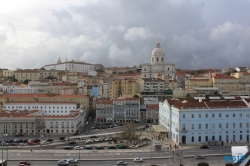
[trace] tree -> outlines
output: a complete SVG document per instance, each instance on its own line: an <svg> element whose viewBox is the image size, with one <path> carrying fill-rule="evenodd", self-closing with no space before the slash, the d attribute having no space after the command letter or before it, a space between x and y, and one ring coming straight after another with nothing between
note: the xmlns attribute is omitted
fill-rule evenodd
<svg viewBox="0 0 250 166"><path fill-rule="evenodd" d="M209 164L205 162L201 162L196 165L198 166L209 166Z"/></svg>
<svg viewBox="0 0 250 166"><path fill-rule="evenodd" d="M135 98L139 98L139 96L137 95L132 96Z"/></svg>
<svg viewBox="0 0 250 166"><path fill-rule="evenodd" d="M139 139L142 133L137 132L135 123L131 122L133 123L128 123L127 127L124 132L123 134L122 132L122 138L127 140L127 141L131 143L138 139L138 137Z"/></svg>
<svg viewBox="0 0 250 166"><path fill-rule="evenodd" d="M23 83L27 85L31 80L26 79Z"/></svg>
<svg viewBox="0 0 250 166"><path fill-rule="evenodd" d="M191 95L189 93L185 96L187 97L191 97Z"/></svg>

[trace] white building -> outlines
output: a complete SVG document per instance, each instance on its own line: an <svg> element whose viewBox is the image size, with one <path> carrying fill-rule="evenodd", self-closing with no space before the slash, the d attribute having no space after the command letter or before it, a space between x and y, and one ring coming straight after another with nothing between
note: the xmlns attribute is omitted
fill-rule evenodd
<svg viewBox="0 0 250 166"><path fill-rule="evenodd" d="M94 65L92 64L87 63L79 61L80 62L75 62L74 60L70 61L67 61L67 58L65 62L61 62L60 57L56 64L52 64L43 66L44 69L47 70L65 70L65 69L70 71L71 72L83 72L88 73L88 71L94 70Z"/></svg>
<svg viewBox="0 0 250 166"><path fill-rule="evenodd" d="M165 52L161 49L160 44L161 43L156 43L156 47L155 48L152 52L151 57L151 63L145 64L141 64L142 69L141 72L141 78L155 78L159 75L162 75L170 77L175 77L176 72L175 65L171 63L166 63L165 60Z"/></svg>
<svg viewBox="0 0 250 166"><path fill-rule="evenodd" d="M197 97L193 98L179 99L172 98L159 103L159 108L160 124L164 126L169 132L169 136L177 143L186 144L194 144L213 141L234 142L249 142L249 133L250 129L249 122L250 124L249 118L250 110L248 102L242 97L212 97L208 98L202 97Z"/></svg>
<svg viewBox="0 0 250 166"><path fill-rule="evenodd" d="M15 111L1 111L0 118L0 131L1 133L5 133L9 135L14 135L18 133L22 133L24 135L35 135L40 134L45 136L48 132L49 133L49 137L59 134L60 135L64 134L67 135L72 135L75 131L80 130L85 126L86 118L86 114L85 110L76 110L71 112L70 114L62 116L52 116L46 115L48 116L42 116L43 112L41 111L36 110L30 111L27 110L23 111L13 110Z"/></svg>
<svg viewBox="0 0 250 166"><path fill-rule="evenodd" d="M89 72L88 70L88 75L93 76L97 76L97 72L94 70L90 70Z"/></svg>
<svg viewBox="0 0 250 166"><path fill-rule="evenodd" d="M107 83L103 83L102 88L102 97L107 98L108 98L108 90L109 84Z"/></svg>
<svg viewBox="0 0 250 166"><path fill-rule="evenodd" d="M45 116L63 116L68 115L72 112L71 111L76 109L77 107L76 103L70 102L65 102L61 103L55 102L56 103L48 102L41 102L37 103L31 102L20 103L16 102L7 102L9 103L4 103L3 109L7 111L17 110L20 112L27 110L29 111L36 110L42 111L42 115Z"/></svg>
<svg viewBox="0 0 250 166"><path fill-rule="evenodd" d="M3 85L3 91L10 94L30 94L39 93L39 91L38 87L28 86L23 84L19 85L11 84L13 85L7 84L5 85Z"/></svg>

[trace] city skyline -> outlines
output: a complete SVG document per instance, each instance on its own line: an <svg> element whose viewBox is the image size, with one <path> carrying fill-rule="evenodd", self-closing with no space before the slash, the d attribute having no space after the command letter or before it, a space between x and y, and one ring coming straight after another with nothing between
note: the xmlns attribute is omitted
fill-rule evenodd
<svg viewBox="0 0 250 166"><path fill-rule="evenodd" d="M248 22L250 15L249 9L250 5L250 1L246 0L238 2L234 1L203 1L194 0L186 1L173 0L152 2L153 1L116 1L112 0L100 1L55 1L51 2L47 1L25 1L19 2L13 0L0 4L0 64L1 68L15 69L18 68L40 68L45 65L56 63L59 57L63 60L80 60L90 63L101 63L105 66L138 66L143 63L149 63L151 53L155 46L155 42L161 42L161 47L166 53L166 62L175 64L176 68L187 69L210 68L221 68L241 66L248 66L250 48L248 46L250 38L250 23Z"/></svg>

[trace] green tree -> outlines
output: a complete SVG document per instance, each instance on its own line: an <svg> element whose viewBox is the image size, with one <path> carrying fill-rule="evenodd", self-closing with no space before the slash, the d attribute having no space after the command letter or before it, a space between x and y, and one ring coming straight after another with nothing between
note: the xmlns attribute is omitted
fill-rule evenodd
<svg viewBox="0 0 250 166"><path fill-rule="evenodd" d="M201 162L196 165L198 166L209 166L209 164L205 162Z"/></svg>
<svg viewBox="0 0 250 166"><path fill-rule="evenodd" d="M32 81L27 79L23 82L23 83L27 85L28 83L28 82Z"/></svg>
<svg viewBox="0 0 250 166"><path fill-rule="evenodd" d="M137 95L132 96L135 98L139 98L139 96Z"/></svg>
<svg viewBox="0 0 250 166"><path fill-rule="evenodd" d="M187 97L191 97L191 95L189 93L185 96Z"/></svg>

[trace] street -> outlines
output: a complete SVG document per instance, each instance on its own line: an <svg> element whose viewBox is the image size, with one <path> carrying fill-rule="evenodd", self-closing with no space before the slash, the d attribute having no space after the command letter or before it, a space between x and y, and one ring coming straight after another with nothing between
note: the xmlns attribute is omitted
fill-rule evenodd
<svg viewBox="0 0 250 166"><path fill-rule="evenodd" d="M223 156L213 156L209 157L204 158L206 159L199 160L192 158L194 157L181 159L180 158L168 159L160 159L144 160L143 162L139 163L135 163L132 159L128 160L122 160L125 161L131 166L149 166L153 164L155 164L159 166L176 166L180 164L180 162L184 163L185 166L194 166L199 162L203 161L208 162L210 166L221 166L225 164L224 159L223 161ZM117 165L116 163L119 159L115 160L103 161L79 161L78 164L80 166L84 165L85 166L112 166ZM42 166L44 165L49 166L53 166L57 165L57 161L31 161L32 166ZM8 161L8 166L17 166L19 162L20 161ZM59 159L67 159L62 157L62 158Z"/></svg>

